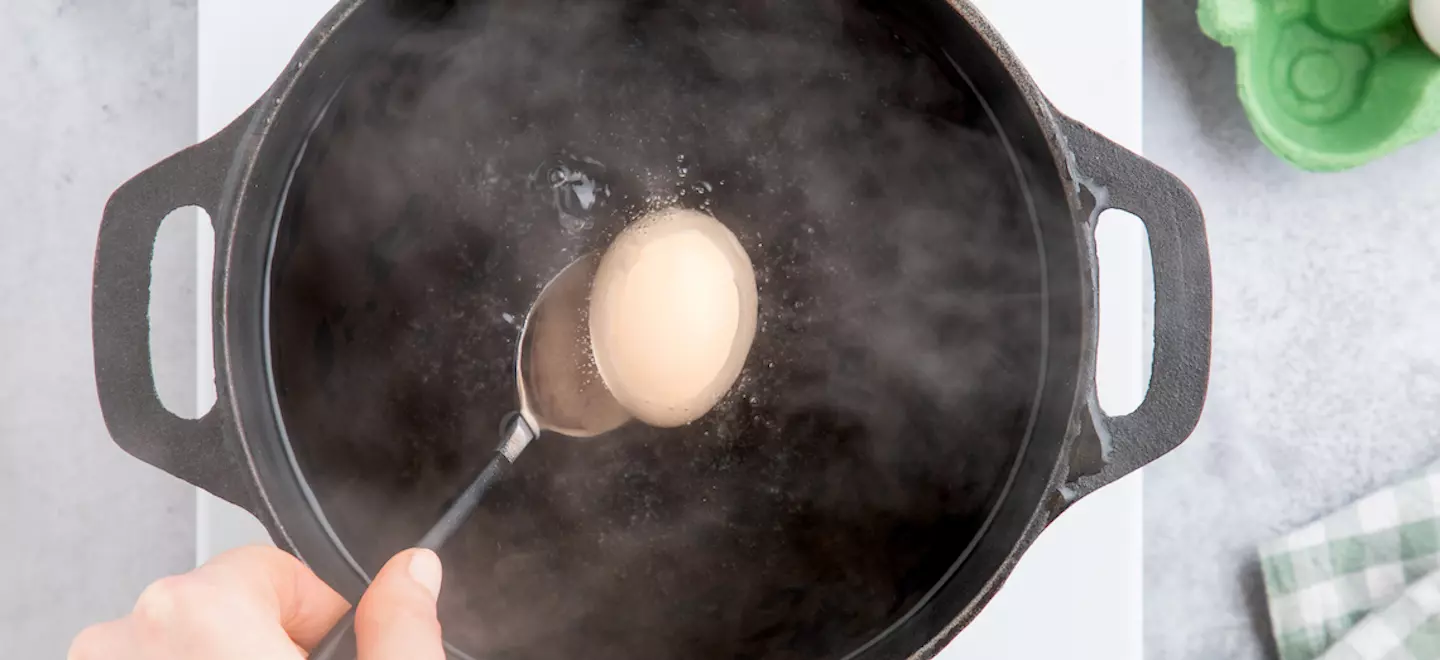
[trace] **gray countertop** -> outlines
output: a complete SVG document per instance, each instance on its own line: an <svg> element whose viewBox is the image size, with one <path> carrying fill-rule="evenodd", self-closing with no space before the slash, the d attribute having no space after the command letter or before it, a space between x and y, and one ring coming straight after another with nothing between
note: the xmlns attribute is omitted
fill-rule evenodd
<svg viewBox="0 0 1440 660"><path fill-rule="evenodd" d="M126 614L140 590L155 578L187 569L193 563L194 493L188 486L129 457L108 439L96 399L91 358L89 294L95 242L103 205L111 191L133 173L195 140L196 129L194 2L155 0L99 2L15 0L0 11L0 169L0 198L5 204L0 245L0 445L0 564L7 567L0 609L0 656L18 658L62 658L72 636L84 625ZM194 224L182 221L164 228L165 237L157 246L154 318L157 374L162 391L193 402L195 353Z"/></svg>
<svg viewBox="0 0 1440 660"><path fill-rule="evenodd" d="M1171 660L1247 660L1273 656L1254 546L1419 469L1440 455L1440 255L1440 138L1433 138L1354 171L1325 175L1300 172L1274 157L1255 139L1235 94L1234 56L1198 31L1195 0L1146 0L1146 40L1144 149L1147 155L1185 180L1196 192L1206 212L1215 281L1215 335L1210 397L1199 429L1185 445L1147 470L1145 485L1145 598L1146 656Z"/></svg>

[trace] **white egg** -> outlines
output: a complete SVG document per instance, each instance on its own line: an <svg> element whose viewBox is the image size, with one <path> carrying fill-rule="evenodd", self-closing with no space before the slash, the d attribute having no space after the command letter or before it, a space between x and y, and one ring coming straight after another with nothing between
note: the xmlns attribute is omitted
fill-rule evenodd
<svg viewBox="0 0 1440 660"><path fill-rule="evenodd" d="M1440 54L1440 0L1411 0L1411 14L1418 33L1429 48L1437 54Z"/></svg>
<svg viewBox="0 0 1440 660"><path fill-rule="evenodd" d="M710 410L731 388L741 372L755 336L758 310L757 286L751 261L736 236L717 219L696 210L670 208L647 215L621 232L600 262L591 293L589 324L593 354L600 376L618 402L639 420L658 427L678 427L694 421Z"/></svg>

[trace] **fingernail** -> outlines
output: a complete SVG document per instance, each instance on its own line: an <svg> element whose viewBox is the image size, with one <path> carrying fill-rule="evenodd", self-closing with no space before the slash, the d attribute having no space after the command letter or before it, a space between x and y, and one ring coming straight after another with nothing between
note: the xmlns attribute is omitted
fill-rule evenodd
<svg viewBox="0 0 1440 660"><path fill-rule="evenodd" d="M409 575L429 592L432 598L438 599L442 581L442 566L437 554L428 549L418 549L412 552L408 567Z"/></svg>

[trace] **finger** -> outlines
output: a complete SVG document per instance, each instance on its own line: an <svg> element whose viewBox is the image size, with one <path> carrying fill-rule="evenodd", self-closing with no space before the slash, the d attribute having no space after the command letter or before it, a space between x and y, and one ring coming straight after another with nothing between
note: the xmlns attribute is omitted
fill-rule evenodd
<svg viewBox="0 0 1440 660"><path fill-rule="evenodd" d="M391 559L379 572L358 605L355 623L359 660L445 660L440 626L436 613L436 600L440 589L442 573L439 558L431 550L416 549L403 552Z"/></svg>
<svg viewBox="0 0 1440 660"><path fill-rule="evenodd" d="M347 602L294 556L272 547L254 546L235 550L219 555L196 571L196 576L244 593L271 610L282 627L297 646L306 649L313 648L350 607Z"/></svg>
<svg viewBox="0 0 1440 660"><path fill-rule="evenodd" d="M134 652L138 646L135 642L132 628L124 619L88 626L73 639L65 660L140 660Z"/></svg>

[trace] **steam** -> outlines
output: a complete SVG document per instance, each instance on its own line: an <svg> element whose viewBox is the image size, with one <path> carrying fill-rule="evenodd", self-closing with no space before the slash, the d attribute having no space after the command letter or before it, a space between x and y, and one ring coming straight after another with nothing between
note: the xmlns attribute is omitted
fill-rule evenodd
<svg viewBox="0 0 1440 660"><path fill-rule="evenodd" d="M501 418L513 409L516 328L542 284L579 255L598 249L643 211L676 204L705 210L735 230L756 266L761 298L760 330L741 382L712 414L680 432L630 426L592 442L543 438L446 551L448 587L441 598L448 637L475 656L498 658L839 657L894 621L950 566L989 506L1021 438L1039 373L1041 303L1035 239L1007 158L975 104L928 58L853 0L630 1L493 0L457 4L445 17L399 37L384 58L357 67L306 154L277 255L273 332L282 409L299 458L331 521L363 563L372 569L419 536L490 454Z"/></svg>

